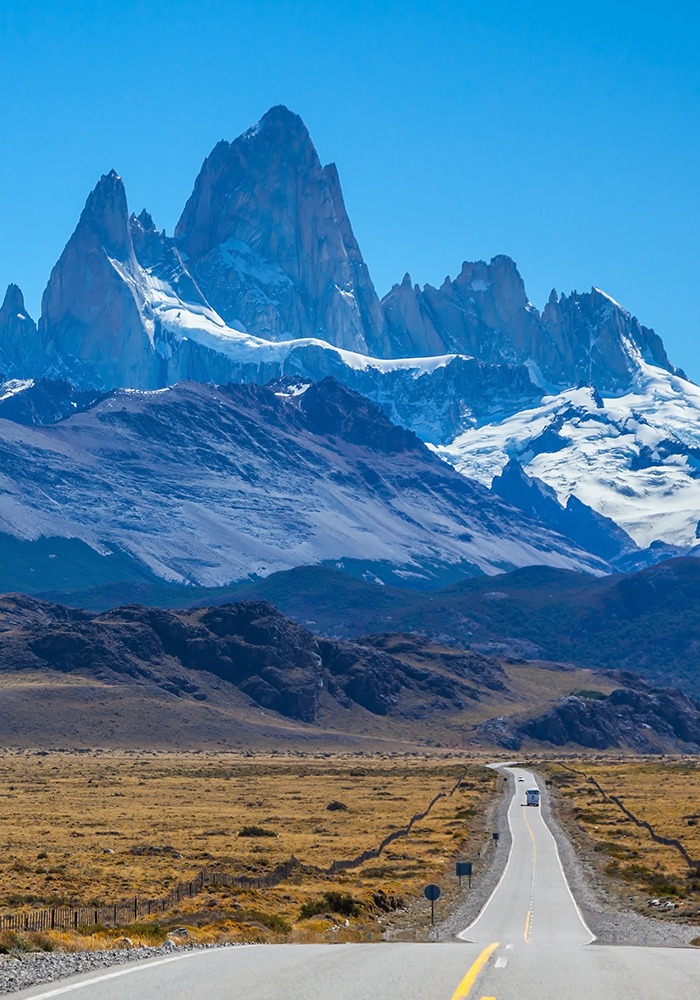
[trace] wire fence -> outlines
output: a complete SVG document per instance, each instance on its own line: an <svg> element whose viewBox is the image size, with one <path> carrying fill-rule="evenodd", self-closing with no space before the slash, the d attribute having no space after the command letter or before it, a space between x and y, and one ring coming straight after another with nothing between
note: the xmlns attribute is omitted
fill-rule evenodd
<svg viewBox="0 0 700 1000"><path fill-rule="evenodd" d="M681 841L675 838L669 838L657 833L649 822L638 817L623 803L619 797L608 793L594 777L588 775L584 772L559 762L559 766L582 777L597 790L604 800L612 803L619 808L626 817L637 826L646 830L653 841L664 846L670 847L678 852L690 869L700 871L700 859L693 859Z"/></svg>
<svg viewBox="0 0 700 1000"><path fill-rule="evenodd" d="M354 858L335 860L326 868L303 863L293 856L264 875L238 876L205 867L193 880L181 882L165 895L157 898L146 898L137 895L117 903L98 905L59 906L0 914L0 931L20 931L85 930L101 926L122 926L169 911L188 899L192 899L206 888L220 886L243 889L271 888L287 880L294 872L330 877L340 872L360 867L368 861L378 858L391 843L409 835L414 825L427 817L441 799L453 796L462 783L464 773L448 792L440 792L431 801L425 810L413 816L405 826L393 831L375 848L366 851Z"/></svg>

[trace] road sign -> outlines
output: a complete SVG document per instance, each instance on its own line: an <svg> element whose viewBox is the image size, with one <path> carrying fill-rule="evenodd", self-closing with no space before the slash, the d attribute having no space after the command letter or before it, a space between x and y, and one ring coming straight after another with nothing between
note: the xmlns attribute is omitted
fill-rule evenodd
<svg viewBox="0 0 700 1000"><path fill-rule="evenodd" d="M499 840L499 832L493 832L492 837L494 842L498 842Z"/></svg>
<svg viewBox="0 0 700 1000"><path fill-rule="evenodd" d="M431 924L434 924L434 904L441 894L440 886L431 883L426 886L424 890L424 895L431 903Z"/></svg>
<svg viewBox="0 0 700 1000"><path fill-rule="evenodd" d="M459 879L459 886L461 890L461 880L463 876L469 877L469 886L471 889L471 879L473 867L472 862L458 862L456 864L456 873Z"/></svg>

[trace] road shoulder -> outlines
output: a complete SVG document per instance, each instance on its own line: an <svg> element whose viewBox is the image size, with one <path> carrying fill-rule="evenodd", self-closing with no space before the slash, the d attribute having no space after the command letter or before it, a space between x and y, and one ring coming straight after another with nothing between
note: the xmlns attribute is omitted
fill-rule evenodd
<svg viewBox="0 0 700 1000"><path fill-rule="evenodd" d="M620 908L613 897L599 882L599 877L588 863L576 853L573 844L558 821L553 808L552 797L541 775L537 776L542 792L541 806L544 818L556 841L562 865L572 892L590 929L596 936L596 944L653 947L690 947L690 940L698 935L698 928L694 926L672 924Z"/></svg>

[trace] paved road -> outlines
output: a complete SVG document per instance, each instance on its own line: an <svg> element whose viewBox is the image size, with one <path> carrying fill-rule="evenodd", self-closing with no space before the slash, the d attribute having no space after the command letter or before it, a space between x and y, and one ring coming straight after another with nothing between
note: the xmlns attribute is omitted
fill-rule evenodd
<svg viewBox="0 0 700 1000"><path fill-rule="evenodd" d="M70 1000L336 1000L503 1000L657 1000L669 996L676 1000L697 1000L700 995L700 951L689 949L622 948L592 945L593 938L569 891L554 842L538 808L524 806L524 790L537 784L530 773L513 767L517 787L508 813L513 839L508 865L495 891L477 919L459 935L460 943L440 944L306 945L252 946L191 953L92 974L14 995L35 1000L63 997Z"/></svg>

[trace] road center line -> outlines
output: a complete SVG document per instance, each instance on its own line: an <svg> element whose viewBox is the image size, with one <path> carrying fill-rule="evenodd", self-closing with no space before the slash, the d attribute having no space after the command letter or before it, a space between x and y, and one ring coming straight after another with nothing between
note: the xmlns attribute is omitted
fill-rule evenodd
<svg viewBox="0 0 700 1000"><path fill-rule="evenodd" d="M500 942L495 942L486 947L479 955L466 974L453 995L452 1000L464 1000L468 995L477 978L493 952L498 948Z"/></svg>
<svg viewBox="0 0 700 1000"><path fill-rule="evenodd" d="M522 815L532 843L532 869L531 890L529 908L526 916L525 927L523 936L525 943L530 944L529 938L533 915L534 905L535 874L537 858L536 840L526 812L525 810ZM527 810L527 806L522 807Z"/></svg>

